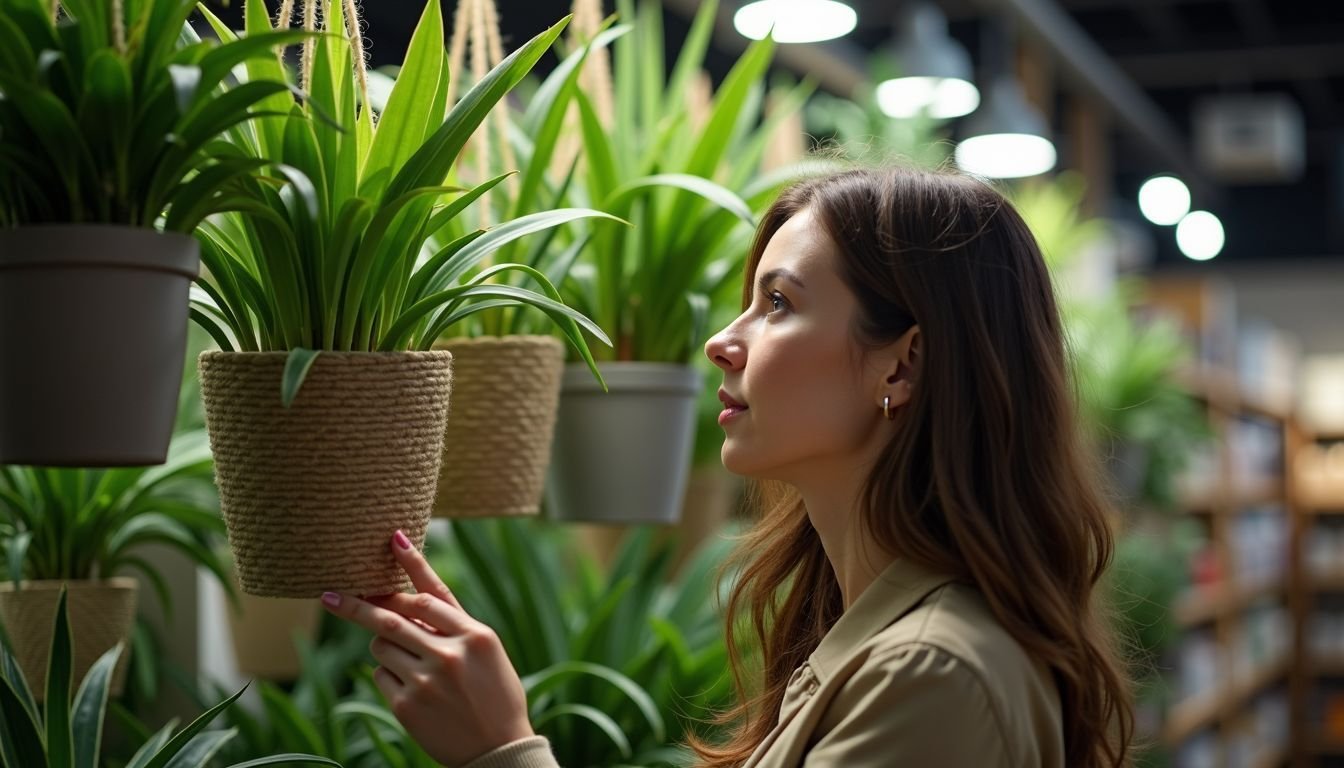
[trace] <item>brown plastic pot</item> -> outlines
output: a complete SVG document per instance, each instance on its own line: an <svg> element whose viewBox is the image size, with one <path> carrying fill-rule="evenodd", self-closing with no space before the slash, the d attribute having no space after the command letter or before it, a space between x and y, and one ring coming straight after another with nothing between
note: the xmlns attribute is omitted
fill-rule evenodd
<svg viewBox="0 0 1344 768"><path fill-rule="evenodd" d="M190 284L199 272L198 244L189 236L128 227L71 225L26 227L0 231L0 464L95 467L153 465L165 462L177 409L186 345Z"/></svg>

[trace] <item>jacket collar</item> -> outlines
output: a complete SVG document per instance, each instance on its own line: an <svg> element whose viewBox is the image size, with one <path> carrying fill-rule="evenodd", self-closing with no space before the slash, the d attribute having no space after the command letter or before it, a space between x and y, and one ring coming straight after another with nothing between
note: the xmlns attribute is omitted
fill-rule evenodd
<svg viewBox="0 0 1344 768"><path fill-rule="evenodd" d="M898 558L880 573L830 629L814 652L809 656L809 663L819 680L823 682L862 644L911 610L930 593L955 579L951 576L932 572L907 560Z"/></svg>

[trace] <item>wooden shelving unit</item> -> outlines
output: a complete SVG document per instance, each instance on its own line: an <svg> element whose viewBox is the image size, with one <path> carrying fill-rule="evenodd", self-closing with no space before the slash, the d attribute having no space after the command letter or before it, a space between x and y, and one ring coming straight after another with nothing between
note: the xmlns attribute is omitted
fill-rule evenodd
<svg viewBox="0 0 1344 768"><path fill-rule="evenodd" d="M1149 281L1144 302L1149 310L1176 319L1198 347L1200 361L1178 375L1180 382L1204 404L1215 438L1216 451L1198 492L1181 498L1181 507L1205 529L1222 580L1194 588L1172 607L1183 637L1204 632L1217 650L1216 679L1224 682L1213 690L1169 708L1161 730L1161 741L1176 754L1197 735L1213 735L1218 753L1214 764L1271 768L1307 766L1309 736L1303 727L1305 671L1302 667L1302 626L1307 604L1301 573L1302 518L1291 493L1293 448L1300 439L1292 401L1261 395L1237 378L1230 364L1236 355L1235 324L1227 287L1202 278L1172 278ZM1244 516L1252 512L1272 514L1283 511L1282 530L1287 539L1286 566L1282 573L1250 583L1245 580L1246 564L1238 562L1235 539ZM1291 727L1285 743L1259 743L1257 697L1281 686L1285 687ZM1275 466L1256 465L1264 476L1246 477L1237 453L1247 446L1232 443L1245 435L1239 425L1245 420L1261 424L1255 445L1264 446L1274 433ZM1278 637L1273 657L1256 659L1266 646L1256 643L1252 613L1267 604L1284 609L1288 618L1288 638Z"/></svg>
<svg viewBox="0 0 1344 768"><path fill-rule="evenodd" d="M1303 705L1315 710L1322 709L1316 695L1323 685L1335 689L1344 688L1344 649L1335 654L1322 654L1310 648L1305 639L1311 624L1311 616L1320 601L1344 596L1344 563L1336 564L1338 570L1327 573L1315 572L1304 564L1302 568L1303 598L1301 625L1304 637L1300 689ZM1302 511L1302 546L1305 553L1317 526L1341 527L1344 523L1344 491L1337 498L1299 493L1298 503ZM1307 759L1302 765L1318 765L1328 757L1333 765L1344 758L1344 734L1323 732L1318 716L1303 725ZM1344 441L1344 433L1334 432L1325 433L1301 431L1294 450L1301 451L1316 443Z"/></svg>

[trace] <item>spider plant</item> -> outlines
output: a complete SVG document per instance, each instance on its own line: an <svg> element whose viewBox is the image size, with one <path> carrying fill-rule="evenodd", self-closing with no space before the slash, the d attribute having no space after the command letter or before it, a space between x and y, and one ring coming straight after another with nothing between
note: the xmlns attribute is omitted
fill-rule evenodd
<svg viewBox="0 0 1344 768"><path fill-rule="evenodd" d="M259 105L293 88L282 79L258 79L217 99L216 89L238 63L271 58L271 47L303 39L303 31L276 31L224 43L196 40L180 45L180 37L195 3L189 0L0 0L0 228L52 223L109 224L154 229L167 209L169 230L189 233L205 215L230 204L224 190L257 167L255 159L240 157L217 142L218 136L260 114Z"/></svg>
<svg viewBox="0 0 1344 768"><path fill-rule="evenodd" d="M209 278L200 282L191 313L227 351L291 351L284 384L285 402L291 401L313 359L321 350L386 352L429 349L444 330L476 312L511 305L529 305L548 315L585 360L593 360L581 329L610 344L596 324L560 301L560 294L541 272L527 265L503 263L476 270L489 255L516 239L581 219L619 219L596 210L570 208L532 213L487 230L475 229L432 251L426 241L509 174L502 174L467 190L445 184L465 143L493 107L524 77L560 34L569 19L557 23L514 52L449 108L442 19L437 1L427 2L384 110L375 125L366 94L357 100L356 89L363 81L362 62L352 56L353 38L340 2L323 2L329 32L316 42L306 75L311 96L299 104L288 94L273 94L264 107L284 114L232 132L235 156L265 163L272 176L234 180L233 185L250 201L238 211L210 217L197 232ZM247 1L244 26L248 38L273 31L263 2ZM248 61L248 82L285 78L277 58ZM497 281L510 271L527 275L540 290L531 290ZM207 17L222 39L238 39L216 17ZM314 116L332 115L330 123Z"/></svg>

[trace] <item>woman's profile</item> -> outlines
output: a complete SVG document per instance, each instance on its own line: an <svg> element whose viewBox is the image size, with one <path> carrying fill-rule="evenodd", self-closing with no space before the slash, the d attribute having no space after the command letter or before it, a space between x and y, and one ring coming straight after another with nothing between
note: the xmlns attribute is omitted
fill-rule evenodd
<svg viewBox="0 0 1344 768"><path fill-rule="evenodd" d="M886 169L847 171L793 185L765 213L747 262L741 315L706 343L706 354L722 370L722 461L728 470L755 480L759 515L729 564L738 570L724 617L740 704L721 716L727 741L691 743L703 768L813 766L902 766L1094 768L1127 764L1133 725L1127 677L1105 622L1096 590L1111 556L1112 537L1098 472L1076 429L1065 342L1049 273L1026 223L1000 194L980 180L952 173ZM421 594L363 599L327 594L328 610L374 630L375 681L410 734L444 765L474 768L556 768L547 740L531 731L521 684L493 631L470 616L400 532L392 546ZM753 636L748 644L734 632L745 622Z"/></svg>

